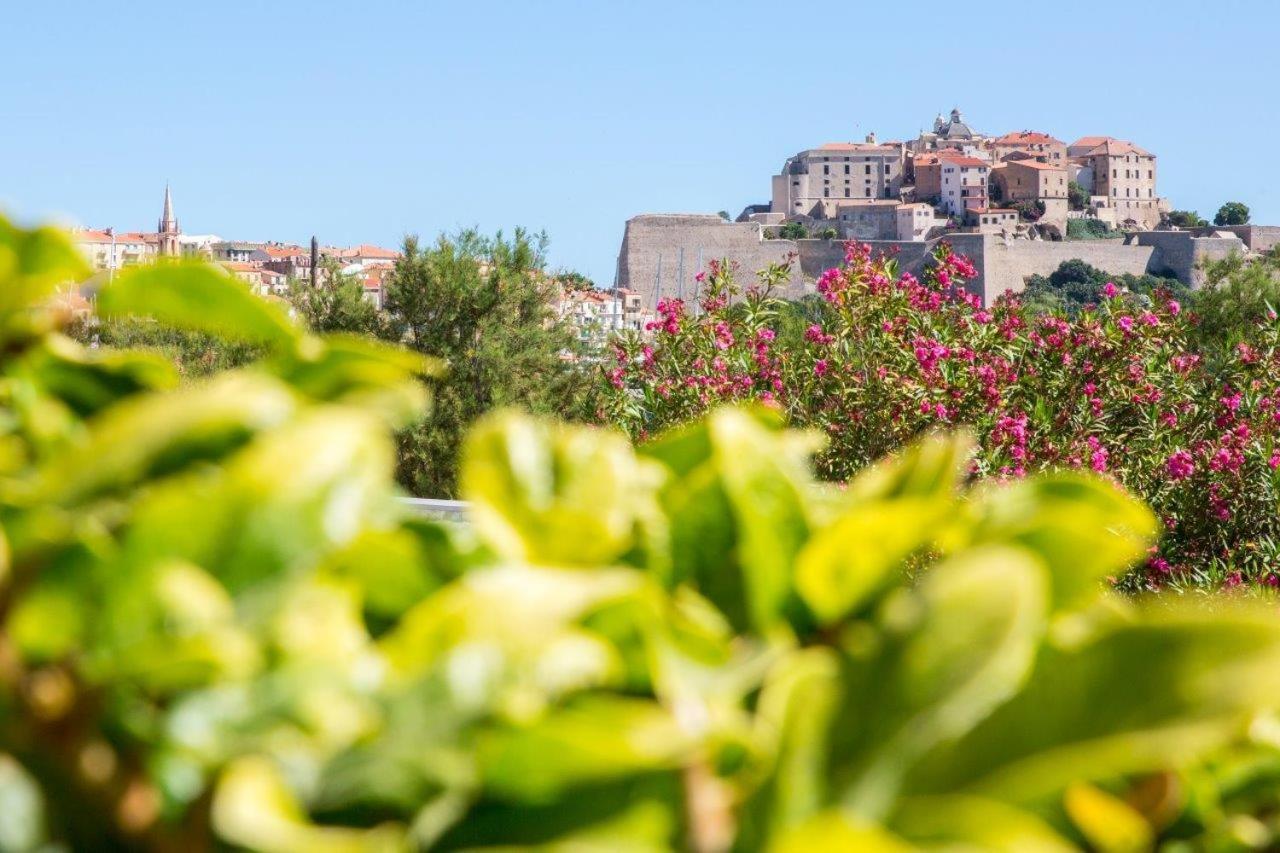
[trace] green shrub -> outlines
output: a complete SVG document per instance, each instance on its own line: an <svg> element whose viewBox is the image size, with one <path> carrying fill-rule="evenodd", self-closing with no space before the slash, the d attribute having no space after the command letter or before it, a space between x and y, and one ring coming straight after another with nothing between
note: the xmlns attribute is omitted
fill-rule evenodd
<svg viewBox="0 0 1280 853"><path fill-rule="evenodd" d="M964 491L970 446L964 435L933 435L836 490L815 483L808 468L814 437L781 429L771 412L730 408L635 450L621 435L505 414L490 416L469 435L460 480L473 509L467 528L413 518L394 500L392 430L423 409L421 356L344 336L310 336L227 275L206 267L160 266L122 276L99 297L107 316L144 314L190 330L239 336L266 351L261 362L174 390L174 371L152 355L89 352L59 335L39 299L84 270L71 247L53 231L20 232L0 222L0 404L5 412L0 496L5 548L0 594L0 847L85 849L331 851L500 849L891 850L933 846L1141 849L1160 837L1226 845L1246 819L1251 839L1272 840L1270 825L1245 816L1279 758L1258 715L1280 704L1280 626L1271 613L1122 602L1102 596L1101 582L1143 555L1157 528L1151 513L1107 480L1070 472Z"/></svg>
<svg viewBox="0 0 1280 853"><path fill-rule="evenodd" d="M1083 219L1067 219L1067 238L1071 240L1086 240L1120 238L1124 236L1123 232L1113 229L1106 223L1098 219L1087 218Z"/></svg>

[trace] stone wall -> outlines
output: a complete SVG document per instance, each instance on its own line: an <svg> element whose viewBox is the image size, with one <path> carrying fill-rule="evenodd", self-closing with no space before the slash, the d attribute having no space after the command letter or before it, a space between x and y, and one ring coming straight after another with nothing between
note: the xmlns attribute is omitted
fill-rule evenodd
<svg viewBox="0 0 1280 853"><path fill-rule="evenodd" d="M1137 245L1154 247L1156 251L1150 271L1156 274L1172 275L1184 282L1196 287L1202 283L1203 276L1199 268L1201 261L1219 259L1234 253L1243 253L1245 247L1240 238L1196 237L1185 231L1152 231L1135 233L1132 238Z"/></svg>
<svg viewBox="0 0 1280 853"><path fill-rule="evenodd" d="M825 270L841 263L845 249L841 241L763 239L756 223L729 223L715 215L642 215L627 221L618 267L618 285L643 293L645 307L652 307L660 297L681 295L688 300L695 292L694 276L713 259L728 258L739 266L740 282L748 283L757 271L794 255L797 261L783 296L794 299L813 291L812 283ZM1004 293L1021 291L1028 276L1052 274L1064 260L1080 259L1109 273L1171 275L1196 287L1200 282L1199 262L1243 250L1244 244L1238 238L1196 237L1187 231L1140 232L1128 240L1054 241L1006 240L998 236L962 233L946 236L956 251L969 257L979 274L968 286L988 304ZM874 251L894 254L902 270L920 275L938 242L874 240L868 241ZM1253 227L1248 237L1268 246L1280 243L1280 228ZM679 276L683 249L683 278Z"/></svg>
<svg viewBox="0 0 1280 853"><path fill-rule="evenodd" d="M713 260L727 258L739 265L743 279L774 263L782 262L798 249L796 241L777 239L764 240L756 222L730 223L715 215L687 214L645 214L627 221L618 262L618 286L635 290L643 294L645 308L653 308L659 298L674 296L692 297L695 291L695 276ZM793 299L803 293L803 282L797 274L784 295Z"/></svg>
<svg viewBox="0 0 1280 853"><path fill-rule="evenodd" d="M1280 244L1280 226L1243 225L1241 226L1211 226L1205 229L1198 229L1196 233L1219 231L1232 233L1238 236L1249 250L1255 252L1266 252Z"/></svg>
<svg viewBox="0 0 1280 853"><path fill-rule="evenodd" d="M1058 241L1005 240L991 236L983 248L985 267L981 293L987 305L1006 292L1019 292L1024 288L1026 278L1032 275L1046 276L1055 271L1064 261L1079 259L1113 274L1130 274L1141 275L1147 271L1155 249L1150 247L1127 246L1122 240Z"/></svg>

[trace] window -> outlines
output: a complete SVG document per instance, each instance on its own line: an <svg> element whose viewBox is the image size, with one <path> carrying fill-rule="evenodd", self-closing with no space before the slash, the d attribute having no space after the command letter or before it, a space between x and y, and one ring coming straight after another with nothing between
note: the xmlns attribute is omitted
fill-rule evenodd
<svg viewBox="0 0 1280 853"><path fill-rule="evenodd" d="M867 197L871 197L872 193L871 187L867 186L865 190L865 196Z"/></svg>
<svg viewBox="0 0 1280 853"><path fill-rule="evenodd" d="M824 188L823 192L823 196L825 197L829 197L830 192L829 188Z"/></svg>
<svg viewBox="0 0 1280 853"><path fill-rule="evenodd" d="M1153 170L1148 170L1148 177L1149 181L1154 179L1154 174Z"/></svg>
<svg viewBox="0 0 1280 853"><path fill-rule="evenodd" d="M823 168L823 174L825 175L829 175L830 173L830 169L829 165L824 165Z"/></svg>
<svg viewBox="0 0 1280 853"><path fill-rule="evenodd" d="M844 174L849 175L851 170L850 166L847 162L844 167Z"/></svg>
<svg viewBox="0 0 1280 853"><path fill-rule="evenodd" d="M871 174L871 165L868 163L864 168L864 173L868 175Z"/></svg>
<svg viewBox="0 0 1280 853"><path fill-rule="evenodd" d="M1118 177L1118 169L1113 168L1113 172L1112 177L1113 179Z"/></svg>

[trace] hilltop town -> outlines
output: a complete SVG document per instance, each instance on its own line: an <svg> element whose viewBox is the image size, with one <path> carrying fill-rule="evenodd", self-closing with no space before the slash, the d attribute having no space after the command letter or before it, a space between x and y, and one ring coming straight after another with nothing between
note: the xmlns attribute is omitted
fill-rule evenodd
<svg viewBox="0 0 1280 853"><path fill-rule="evenodd" d="M795 153L770 180L770 202L749 205L731 223L724 215L646 214L629 220L618 261L618 284L643 293L650 305L664 294L683 295L708 257L727 257L752 271L793 256L797 260L788 295L802 295L814 278L841 258L840 240L859 240L898 254L909 269L924 264L937 240L947 239L973 259L980 276L970 284L986 302L1021 289L1028 276L1050 274L1062 261L1079 258L1111 273L1160 273L1194 285L1202 259L1265 250L1280 241L1280 229L1245 224L1186 229L1173 225L1171 201L1159 193L1157 155L1133 142L1103 135L1085 136L1068 143L1040 130L1022 129L995 135L976 131L956 108L947 116L937 115L930 129L907 141L880 141L873 132L860 142L831 142Z"/></svg>
<svg viewBox="0 0 1280 853"><path fill-rule="evenodd" d="M100 278L108 278L119 270L168 258L190 258L216 263L232 275L246 282L255 293L268 298L284 298L293 285L324 282L327 269L360 282L365 299L381 310L386 302L386 287L400 251L366 243L348 247L318 245L312 247L277 241L257 242L225 239L213 234L184 234L176 216L171 190L166 185L162 209L155 231L117 231L112 228L75 228L71 238ZM613 331L643 331L653 314L642 307L640 294L625 289L601 290L579 277L553 275L548 291L551 314L571 327L581 347L572 357L600 351ZM91 306L78 292L66 295L70 309L87 313Z"/></svg>
<svg viewBox="0 0 1280 853"><path fill-rule="evenodd" d="M1157 228L1171 207L1157 191L1157 156L1131 142L1106 136L1087 136L1068 144L1040 131L1020 130L993 136L977 132L955 108L948 118L938 115L930 130L909 141L878 141L873 132L862 142L834 142L803 151L787 159L780 173L772 177L770 204L749 206L738 219L773 225L797 221L814 234L831 227L843 238L922 240L948 229L965 229L1031 239L1064 239L1070 220L1092 219L1108 229L1151 230Z"/></svg>

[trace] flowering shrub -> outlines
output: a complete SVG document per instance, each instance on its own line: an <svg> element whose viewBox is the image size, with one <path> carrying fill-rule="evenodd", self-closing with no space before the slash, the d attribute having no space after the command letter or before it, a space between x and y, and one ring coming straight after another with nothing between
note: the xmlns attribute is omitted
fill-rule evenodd
<svg viewBox="0 0 1280 853"><path fill-rule="evenodd" d="M1252 329L1248 341L1225 353L1198 351L1193 341L1195 314L1165 292L1140 297L1106 284L1100 303L1074 316L1029 314L1012 298L986 308L962 286L975 275L971 263L943 245L923 278L900 272L894 259L873 256L868 246L850 243L842 267L824 272L815 286L829 309L787 348L774 340L781 303L770 295L770 284L783 274L772 269L762 284L740 292L727 263L709 268L696 314L679 302L666 301L652 343L622 337L610 377L613 397L609 415L638 438L725 401L751 398L779 408L795 426L820 428L829 440L817 463L823 476L840 481L931 427L965 424L975 429L980 442L969 466L977 477L1016 478L1047 468L1082 468L1112 477L1144 497L1162 518L1165 535L1144 566L1117 581L1127 586L1275 584L1280 580L1280 490L1278 430L1280 426L1280 329L1273 315Z"/></svg>
<svg viewBox="0 0 1280 853"><path fill-rule="evenodd" d="M124 272L98 294L103 315L148 315L178 328L239 337L264 350L263 360L178 386L172 366L150 354L84 349L65 337L45 299L58 283L85 275L83 260L57 232L16 230L0 222L0 747L0 850L295 851L771 851L1275 849L1280 622L1253 603L1116 602L1098 582L1142 557L1158 523L1142 504L1098 475L1067 471L965 489L969 439L962 432L932 435L835 490L815 481L807 464L815 442L764 411L729 407L635 449L619 434L496 412L467 438L460 483L470 508L464 525L423 519L395 499L392 434L428 404L417 377L437 366L417 354L347 336L310 334L233 278L210 267L165 264ZM731 356L743 347L738 322L709 321L706 347ZM922 346L931 371L947 371L950 355ZM902 570L927 554L934 562L916 583Z"/></svg>

